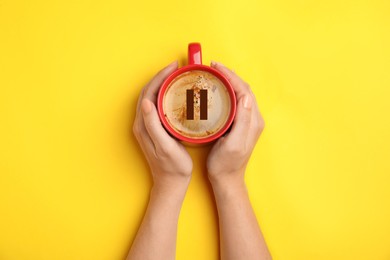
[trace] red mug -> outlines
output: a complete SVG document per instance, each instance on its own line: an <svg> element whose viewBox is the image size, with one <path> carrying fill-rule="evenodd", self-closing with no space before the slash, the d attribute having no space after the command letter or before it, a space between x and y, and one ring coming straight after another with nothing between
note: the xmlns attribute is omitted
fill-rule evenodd
<svg viewBox="0 0 390 260"><path fill-rule="evenodd" d="M214 68L208 66L202 65L202 60L201 45L198 43L190 43L188 46L188 65L180 68L175 71L167 77L160 88L157 99L157 103L158 113L163 126L172 136L181 141L188 144L197 145L210 143L216 140L228 131L234 119L236 112L236 98L234 90L228 79L224 75ZM165 93L170 86L170 84L182 74L191 71L201 71L210 73L220 81L226 89L229 97L230 105L230 110L225 124L217 131L205 137L192 137L183 135L170 124L166 116L166 111L164 111L164 103ZM208 109L208 101L204 109ZM187 102L188 100L188 90L187 92ZM187 109L188 107L188 101L187 103ZM200 102L202 104L201 99ZM207 93L206 98L207 100Z"/></svg>

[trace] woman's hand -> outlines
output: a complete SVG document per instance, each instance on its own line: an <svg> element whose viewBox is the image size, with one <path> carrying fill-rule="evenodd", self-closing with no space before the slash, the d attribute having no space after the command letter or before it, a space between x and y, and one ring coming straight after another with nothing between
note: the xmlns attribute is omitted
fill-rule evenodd
<svg viewBox="0 0 390 260"><path fill-rule="evenodd" d="M141 260L175 259L177 226L179 216L181 208L188 185L190 181L192 170L192 161L189 155L185 149L180 143L169 136L161 124L156 108L157 94L162 83L167 76L177 69L178 63L174 62L162 70L144 87L138 101L136 116L133 127L134 134L138 141L149 164L152 174L154 184L151 190L149 202L144 218L128 255L127 259L132 260L143 259Z"/></svg>
<svg viewBox="0 0 390 260"><path fill-rule="evenodd" d="M193 165L191 158L181 143L172 138L165 130L162 125L159 118L156 107L157 97L158 91L162 83L168 75L177 69L177 62L173 62L157 74L143 89L138 101L136 116L133 127L134 134L149 164L152 174L154 183L154 187L158 186L160 188L171 190L177 188L177 185L185 184L186 188L190 180Z"/></svg>
<svg viewBox="0 0 390 260"><path fill-rule="evenodd" d="M221 138L215 143L208 156L207 167L210 180L212 184L223 182L224 184L243 183L245 169L253 149L264 127L264 121L258 109L255 98L248 84L245 82L232 71L219 63L212 62L211 66L225 75L233 87L237 98L237 111L231 131L225 136Z"/></svg>
<svg viewBox="0 0 390 260"><path fill-rule="evenodd" d="M231 131L215 143L209 154L207 164L209 178L212 185L218 211L220 227L220 248L222 260L239 259L259 259L268 260L272 259L263 236L259 227L252 207L249 198L244 179L245 169L251 154L258 139L264 127L264 121L259 112L254 95L250 89L249 85L242 80L234 73L221 64L217 63L212 63L212 67L218 70L226 76L234 88L237 98L237 111Z"/></svg>

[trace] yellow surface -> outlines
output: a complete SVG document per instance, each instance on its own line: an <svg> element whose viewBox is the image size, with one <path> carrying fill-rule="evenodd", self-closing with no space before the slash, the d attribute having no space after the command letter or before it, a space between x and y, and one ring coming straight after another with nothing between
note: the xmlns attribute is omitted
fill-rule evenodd
<svg viewBox="0 0 390 260"><path fill-rule="evenodd" d="M250 83L256 95L267 125L248 166L246 179L252 202L265 236L275 260L363 259L390 260L390 32L390 2L386 0L274 1L95 1L32 1L0 0L0 259L123 259L129 248L145 211L151 182L147 165L131 131L137 97L142 86L162 67L176 59L185 65L187 43L193 41L202 42L204 64L213 59L225 63ZM177 259L218 259L218 235L216 209L205 176L204 165L207 148L190 148L196 166L193 179L183 206L179 224Z"/></svg>

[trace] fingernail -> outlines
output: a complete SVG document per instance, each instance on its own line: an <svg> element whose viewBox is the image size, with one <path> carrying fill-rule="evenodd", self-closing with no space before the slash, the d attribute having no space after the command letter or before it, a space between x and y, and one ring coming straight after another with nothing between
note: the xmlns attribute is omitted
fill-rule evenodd
<svg viewBox="0 0 390 260"><path fill-rule="evenodd" d="M151 103L149 101L145 100L143 100L142 103L141 108L142 106L142 112L145 114L149 114L151 112L152 108Z"/></svg>
<svg viewBox="0 0 390 260"><path fill-rule="evenodd" d="M251 108L252 103L251 99L247 94L243 99L243 104L244 108L249 109Z"/></svg>
<svg viewBox="0 0 390 260"><path fill-rule="evenodd" d="M172 62L166 67L170 67L174 65L175 65L176 68L178 65L178 61L176 60Z"/></svg>

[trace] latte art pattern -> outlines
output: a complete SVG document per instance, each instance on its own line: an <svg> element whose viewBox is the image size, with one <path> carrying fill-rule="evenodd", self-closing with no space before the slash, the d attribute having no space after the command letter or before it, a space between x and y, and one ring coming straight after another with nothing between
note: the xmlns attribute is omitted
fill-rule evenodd
<svg viewBox="0 0 390 260"><path fill-rule="evenodd" d="M219 131L225 125L228 120L231 108L230 97L226 88L222 82L214 75L205 71L195 70L187 72L181 74L172 81L166 91L163 100L163 110L166 118L171 127L184 136L192 138L204 138L212 135ZM193 114L193 119L188 119L187 102L193 107L193 111L189 112ZM207 116L201 115L201 110L202 106L206 110ZM191 95L187 96L187 90L190 90ZM201 95L203 94L207 91L207 95ZM193 100L188 100L188 98L193 98Z"/></svg>

